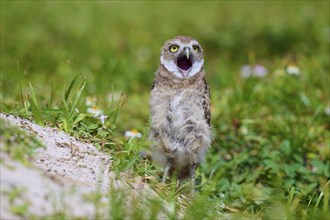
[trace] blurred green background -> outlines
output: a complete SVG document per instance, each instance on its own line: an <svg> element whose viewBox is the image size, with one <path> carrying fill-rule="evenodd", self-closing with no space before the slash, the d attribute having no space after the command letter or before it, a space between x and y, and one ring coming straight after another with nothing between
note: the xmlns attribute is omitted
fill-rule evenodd
<svg viewBox="0 0 330 220"><path fill-rule="evenodd" d="M116 95L122 93L127 95L126 103L120 108L115 133L120 136L125 130L136 129L142 132L147 124L149 115L149 94L155 71L159 64L160 48L166 40L177 35L189 35L198 40L204 48L206 76L211 88L212 118L215 139L208 157L198 174L206 178L213 172L217 173L215 181L219 182L212 195L219 200L219 193L224 193L227 199L226 204L253 213L267 209L257 201L270 199L266 196L278 191L283 201L287 200L288 190L296 196L298 202L294 208L288 208L286 217L301 216L310 201L311 207L320 208L313 193L320 194L329 179L330 96L329 68L330 30L329 1L164 1L160 2L142 1L1 1L1 111L18 113L30 93L29 80L33 86L41 108L55 108L61 105L63 89L78 74L83 74L87 82L84 96L97 96L99 107L105 110L109 107L105 100L110 93ZM242 65L256 65L264 66L268 71L267 76L245 78L241 76ZM300 69L297 77L288 71L288 65ZM328 203L322 204L324 216L328 214ZM82 102L78 110L83 112L87 109ZM47 106L51 95L54 99L51 106Z"/></svg>
<svg viewBox="0 0 330 220"><path fill-rule="evenodd" d="M57 86L70 79L77 73L84 73L89 82L87 90L91 93L103 93L113 85L115 89L128 93L147 92L153 80L153 74L159 63L160 48L164 41L177 35L188 35L198 39L205 49L207 77L214 91L229 85L228 80L234 80L242 65L249 62L248 53L254 53L257 61L272 68L274 62L285 65L277 60L291 54L312 59L319 51L323 51L325 60L329 42L329 1L309 1L277 2L271 1L197 2L193 1L175 2L171 1L157 2L113 2L101 1L97 2L75 1L70 2L48 1L1 1L1 65L3 96L4 100L12 96L19 77L27 78L45 87L45 84L36 82L46 82L49 86L52 82Z"/></svg>
<svg viewBox="0 0 330 220"><path fill-rule="evenodd" d="M304 60L310 60L314 73L312 77L320 77L320 68L329 68L328 56L329 38L329 1L296 1L280 2L268 1L200 2L192 1L176 2L172 1L156 2L140 2L130 1L124 2L98 1L94 2L78 1L65 2L53 1L1 1L1 80L3 109L7 111L12 109L19 94L18 86L21 79L25 84L29 79L40 94L49 94L53 85L55 93L54 97L60 97L64 82L69 82L76 74L83 73L88 81L87 94L103 97L113 89L131 95L148 93L153 80L153 75L159 64L160 48L164 41L177 35L189 35L199 40L205 49L205 63L207 74L213 93L221 93L221 90L236 84L240 77L239 73L242 65L257 62L272 70L286 66L288 56L294 56L299 58L300 65L305 65ZM142 101L140 107L147 107L147 98ZM144 118L149 109L145 108Z"/></svg>

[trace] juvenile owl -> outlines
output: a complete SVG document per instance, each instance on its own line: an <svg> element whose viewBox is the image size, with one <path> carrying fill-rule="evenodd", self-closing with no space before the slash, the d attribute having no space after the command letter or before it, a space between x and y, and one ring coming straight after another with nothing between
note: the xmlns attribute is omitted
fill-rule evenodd
<svg viewBox="0 0 330 220"><path fill-rule="evenodd" d="M156 72L154 81L151 92L150 102L151 122L149 138L152 142L152 147L151 147L153 159L164 165L164 170L162 182L165 182L166 178L174 172L180 180L189 177L194 185L195 179L195 171L205 156L205 154L211 143L210 114L210 102L209 89L205 79L203 52L202 48L196 40L187 36L178 36L165 42L161 50L160 64Z"/></svg>

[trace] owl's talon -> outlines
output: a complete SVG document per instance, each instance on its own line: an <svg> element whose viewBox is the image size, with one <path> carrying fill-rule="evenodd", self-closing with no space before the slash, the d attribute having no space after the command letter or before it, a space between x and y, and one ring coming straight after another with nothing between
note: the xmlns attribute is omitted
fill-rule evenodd
<svg viewBox="0 0 330 220"><path fill-rule="evenodd" d="M165 164L164 171L162 181L162 183L165 183L166 181L166 179L169 173L170 168L171 168L173 163L173 159L172 158L168 158L167 161L166 166Z"/></svg>
<svg viewBox="0 0 330 220"><path fill-rule="evenodd" d="M190 165L190 171L189 169L190 174L189 172L190 176L190 178L193 188L195 185L195 171L198 165L199 164L194 163Z"/></svg>

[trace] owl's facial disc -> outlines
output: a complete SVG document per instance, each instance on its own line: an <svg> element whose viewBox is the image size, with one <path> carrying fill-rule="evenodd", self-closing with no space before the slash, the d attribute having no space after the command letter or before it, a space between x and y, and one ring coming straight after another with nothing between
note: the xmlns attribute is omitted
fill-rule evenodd
<svg viewBox="0 0 330 220"><path fill-rule="evenodd" d="M165 44L162 49L162 54L160 60L162 65L170 72L175 76L179 78L183 78L185 79L193 77L196 74L201 71L204 63L203 57L202 50L197 41L193 40L189 42L182 42L176 39L169 42Z"/></svg>

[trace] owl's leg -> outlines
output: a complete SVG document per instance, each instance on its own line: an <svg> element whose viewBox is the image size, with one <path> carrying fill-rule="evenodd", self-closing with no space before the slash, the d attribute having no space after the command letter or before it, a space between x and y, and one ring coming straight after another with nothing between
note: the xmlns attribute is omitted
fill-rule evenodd
<svg viewBox="0 0 330 220"><path fill-rule="evenodd" d="M194 187L195 184L195 173L196 169L198 166L198 164L196 163L192 163L191 165L190 163L190 168L189 173L191 182Z"/></svg>
<svg viewBox="0 0 330 220"><path fill-rule="evenodd" d="M168 158L164 168L163 178L162 179L162 183L165 183L167 177L172 166L173 162L173 158Z"/></svg>

